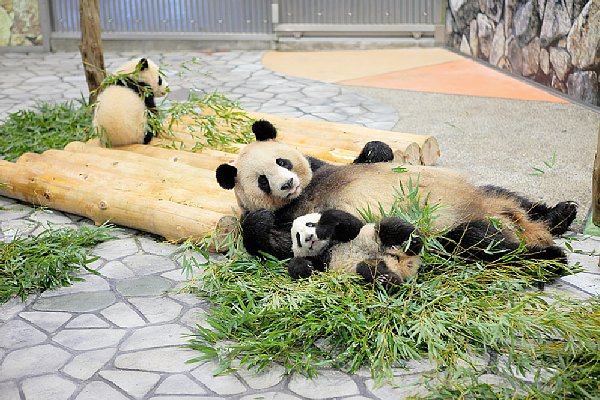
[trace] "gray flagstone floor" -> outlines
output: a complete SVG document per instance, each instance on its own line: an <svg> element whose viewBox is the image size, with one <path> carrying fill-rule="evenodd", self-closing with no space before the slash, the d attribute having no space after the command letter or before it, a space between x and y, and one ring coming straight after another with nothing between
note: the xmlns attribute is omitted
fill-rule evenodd
<svg viewBox="0 0 600 400"><path fill-rule="evenodd" d="M101 275L83 274L86 280L69 287L33 295L23 304L18 298L0 306L0 399L112 399L325 399L398 399L423 392L422 375L434 369L428 362L409 362L409 369L394 371L403 387L384 386L376 389L367 370L354 375L330 369L323 370L314 382L295 374L285 376L281 367L274 366L258 375L244 370L225 376L213 377L214 363L184 363L199 354L181 347L196 324L201 324L210 304L190 295L175 293L187 278L182 272L176 245L162 243L158 237L124 228L117 239L97 246L91 252L101 258L92 265ZM284 76L263 68L260 62L263 52L228 52L210 54L171 53L149 54L156 61L174 67L196 55L205 74L180 78L173 72L169 78L173 100L185 98L189 90L196 87L208 92L218 90L240 101L247 109L298 117L359 124L382 129L392 129L398 121L397 108L353 88ZM76 53L55 54L5 54L0 56L0 120L11 112L34 105L36 100L59 101L78 98L87 91L79 57ZM46 209L40 209L0 196L0 240L10 240L16 236L36 233L49 224L56 226L74 226L91 223L84 218ZM569 254L570 264L580 263L586 271L560 280L546 290L564 292L576 297L584 298L600 294L600 270L598 266L599 239L572 233L577 240L571 244L577 251ZM105 55L109 67L115 67L139 53Z"/></svg>

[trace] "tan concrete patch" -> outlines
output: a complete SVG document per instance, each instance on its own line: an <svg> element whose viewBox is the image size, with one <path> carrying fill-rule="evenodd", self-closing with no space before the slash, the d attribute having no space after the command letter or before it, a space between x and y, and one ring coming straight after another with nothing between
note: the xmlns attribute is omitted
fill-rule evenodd
<svg viewBox="0 0 600 400"><path fill-rule="evenodd" d="M287 75L302 77L327 82L335 82L405 70L464 59L463 57L447 50L439 48L411 48L409 49L390 49L347 51L299 52L283 52L271 51L266 53L262 61L265 67L280 73Z"/></svg>

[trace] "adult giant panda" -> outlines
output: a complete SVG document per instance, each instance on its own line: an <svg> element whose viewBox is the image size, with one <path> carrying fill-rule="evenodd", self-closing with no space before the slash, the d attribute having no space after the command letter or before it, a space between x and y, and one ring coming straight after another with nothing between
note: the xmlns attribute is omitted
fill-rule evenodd
<svg viewBox="0 0 600 400"><path fill-rule="evenodd" d="M356 217L343 211L330 209L323 212L303 215L294 220L291 230L293 258L288 262L288 272L293 279L309 277L314 271L330 270L356 273L369 282L377 280L385 284L401 282L416 275L421 262L420 253L423 243L413 225L399 218L387 217L376 223L364 224Z"/></svg>
<svg viewBox="0 0 600 400"><path fill-rule="evenodd" d="M130 144L148 144L152 138L153 133L147 126L147 112L156 114L155 97L162 97L166 95L168 86L166 81L162 78L158 65L146 58L131 60L117 69L116 74L124 76L115 83L107 86L98 96L93 119L93 127L97 131L103 145L107 146L120 146Z"/></svg>
<svg viewBox="0 0 600 400"><path fill-rule="evenodd" d="M295 218L310 213L321 213L328 209L338 209L360 217L359 211L368 208L389 210L394 203L406 204L411 201L410 196L402 198L401 187L408 188L418 185L420 205L439 205L439 215L432 220L431 229L435 232L445 232L450 243L459 243L465 248L473 248L471 256L484 259L489 256L485 250L478 250L482 243L494 244L497 251L516 250L523 241L533 258L566 260L564 252L553 244L552 234L563 234L576 216L576 203L564 201L553 207L531 202L525 198L502 188L473 186L457 173L439 167L403 166L392 163L358 163L340 166L322 163L312 170L309 160L292 147L276 141L276 130L269 122L259 121L253 127L257 140L240 151L235 166L221 164L216 171L218 183L225 189L234 189L239 206L243 210L242 225L244 246L252 254L268 253L280 259L293 257L290 226Z"/></svg>

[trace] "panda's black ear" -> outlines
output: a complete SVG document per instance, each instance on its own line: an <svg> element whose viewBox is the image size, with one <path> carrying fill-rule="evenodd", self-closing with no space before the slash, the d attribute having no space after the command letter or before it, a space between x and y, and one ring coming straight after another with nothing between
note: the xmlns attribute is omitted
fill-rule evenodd
<svg viewBox="0 0 600 400"><path fill-rule="evenodd" d="M234 166L227 164L221 164L216 171L216 177L219 184L222 188L229 190L235 188L235 179L237 175L237 170Z"/></svg>
<svg viewBox="0 0 600 400"><path fill-rule="evenodd" d="M277 134L276 128L268 121L264 120L259 120L254 122L252 126L252 130L256 137L256 141L264 141L268 140L275 139Z"/></svg>
<svg viewBox="0 0 600 400"><path fill-rule="evenodd" d="M138 64L140 72L141 71L148 69L149 65L148 63L148 59L146 58L141 58Z"/></svg>

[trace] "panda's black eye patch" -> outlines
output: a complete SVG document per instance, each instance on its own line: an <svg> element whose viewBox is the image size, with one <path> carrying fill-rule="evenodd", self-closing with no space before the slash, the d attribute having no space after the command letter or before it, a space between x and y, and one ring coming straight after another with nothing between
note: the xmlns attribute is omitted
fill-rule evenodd
<svg viewBox="0 0 600 400"><path fill-rule="evenodd" d="M275 160L277 165L287 169L290 170L291 170L293 166L290 160L288 159L279 158Z"/></svg>
<svg viewBox="0 0 600 400"><path fill-rule="evenodd" d="M158 85L161 86L163 81L162 82L162 78L163 77L159 76L158 81Z"/></svg>
<svg viewBox="0 0 600 400"><path fill-rule="evenodd" d="M271 190L268 178L264 175L260 175L258 178L258 187L264 192L268 194L271 193Z"/></svg>
<svg viewBox="0 0 600 400"><path fill-rule="evenodd" d="M312 227L311 228L316 226L316 224L317 223L310 222L306 223L307 228L308 227Z"/></svg>

